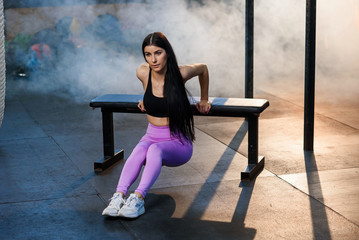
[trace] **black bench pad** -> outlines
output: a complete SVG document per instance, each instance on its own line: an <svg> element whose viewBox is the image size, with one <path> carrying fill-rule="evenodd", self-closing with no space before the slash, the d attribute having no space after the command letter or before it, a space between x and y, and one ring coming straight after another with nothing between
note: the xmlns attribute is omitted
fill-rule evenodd
<svg viewBox="0 0 359 240"><path fill-rule="evenodd" d="M220 98L216 97L208 99L212 105L211 109L209 113L205 115L211 116L246 117L252 115L258 115L264 111L269 105L268 101L264 99L233 98ZM97 97L90 102L90 106L94 108L105 108L112 109L112 112L144 113L137 107L139 100L142 100L143 95L115 94L108 94ZM194 104L199 101L199 97L190 98L190 100L194 115L202 115L204 114L199 113L195 107Z"/></svg>

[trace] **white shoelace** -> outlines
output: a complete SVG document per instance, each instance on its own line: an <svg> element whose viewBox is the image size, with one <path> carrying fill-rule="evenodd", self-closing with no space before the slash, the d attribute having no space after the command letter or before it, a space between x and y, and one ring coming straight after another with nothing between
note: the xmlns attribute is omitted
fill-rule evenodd
<svg viewBox="0 0 359 240"><path fill-rule="evenodd" d="M116 195L118 196L114 196L110 199L108 200L110 201L109 206L114 206L118 208L120 207L120 205L125 203L123 199L120 195Z"/></svg>
<svg viewBox="0 0 359 240"><path fill-rule="evenodd" d="M126 206L131 207L135 205L139 202L139 198L135 196L130 196L130 198L128 198L125 204Z"/></svg>

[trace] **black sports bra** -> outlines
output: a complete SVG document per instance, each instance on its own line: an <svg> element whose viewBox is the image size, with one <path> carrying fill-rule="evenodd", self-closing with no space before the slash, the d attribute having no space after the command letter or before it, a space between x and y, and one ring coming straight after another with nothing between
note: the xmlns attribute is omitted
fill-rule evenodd
<svg viewBox="0 0 359 240"><path fill-rule="evenodd" d="M168 111L167 100L164 96L163 98L154 96L152 92L151 74L151 70L150 68L147 87L143 98L143 100L144 106L146 110L146 113L152 116L159 117L168 117Z"/></svg>

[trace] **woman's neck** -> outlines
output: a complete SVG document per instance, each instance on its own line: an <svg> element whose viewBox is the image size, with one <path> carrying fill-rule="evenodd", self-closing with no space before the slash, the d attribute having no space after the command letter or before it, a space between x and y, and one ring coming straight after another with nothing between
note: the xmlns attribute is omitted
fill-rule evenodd
<svg viewBox="0 0 359 240"><path fill-rule="evenodd" d="M158 81L164 82L167 69L162 69L164 70L159 71L161 72L151 71L152 76L151 76L153 80Z"/></svg>

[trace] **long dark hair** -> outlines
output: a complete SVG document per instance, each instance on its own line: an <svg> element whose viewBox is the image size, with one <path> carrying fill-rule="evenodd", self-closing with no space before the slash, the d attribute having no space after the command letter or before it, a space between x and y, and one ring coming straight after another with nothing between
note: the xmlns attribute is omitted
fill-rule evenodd
<svg viewBox="0 0 359 240"><path fill-rule="evenodd" d="M143 42L142 47L142 52L145 59L144 49L146 46L153 45L164 49L167 55L167 70L165 75L164 92L164 96L167 100L169 117L169 127L172 134L182 139L181 136L183 136L188 140L193 141L195 140L193 115L187 94L189 94L184 85L184 81L180 72L176 58L175 54L171 45L163 33L159 32L155 32L146 36Z"/></svg>

